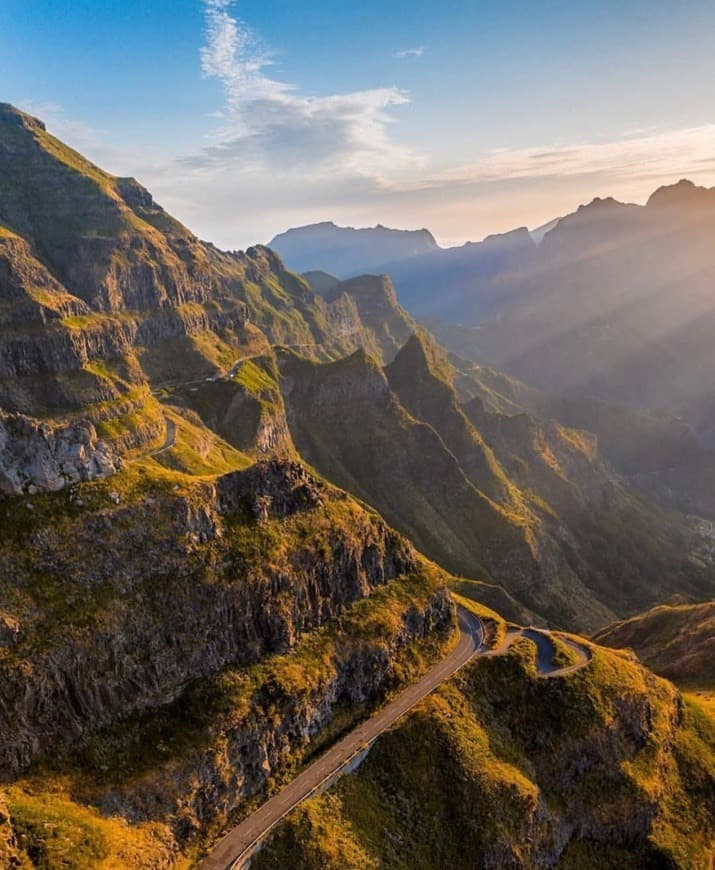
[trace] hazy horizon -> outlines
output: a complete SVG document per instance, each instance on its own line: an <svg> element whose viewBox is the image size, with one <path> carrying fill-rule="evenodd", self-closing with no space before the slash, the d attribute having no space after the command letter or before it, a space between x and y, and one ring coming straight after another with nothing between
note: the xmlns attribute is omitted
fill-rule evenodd
<svg viewBox="0 0 715 870"><path fill-rule="evenodd" d="M163 0L147 8L135 0L115 8L84 3L67 8L56 0L9 1L0 12L0 67L4 99L44 119L49 129L113 174L137 176L163 206L200 236L226 248L245 248L293 227L328 220L344 226L427 227L444 247L525 226L535 228L598 196L643 203L657 186L686 177L708 186L715 184L715 120L707 85L715 75L715 60L708 44L715 22L715 8L702 2L603 4L608 8L552 2L527 10L517 4L481 3L466 9L438 9L427 3L394 1L336 9L322 1L300 10L254 0Z"/></svg>

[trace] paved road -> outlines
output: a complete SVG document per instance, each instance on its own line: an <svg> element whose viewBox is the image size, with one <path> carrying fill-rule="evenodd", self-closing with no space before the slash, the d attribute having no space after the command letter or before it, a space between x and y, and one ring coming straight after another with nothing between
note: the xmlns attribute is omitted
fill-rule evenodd
<svg viewBox="0 0 715 870"><path fill-rule="evenodd" d="M161 454L169 450L175 446L176 440L176 424L167 417L165 417L166 429L165 439L161 447L145 455L148 457L153 457Z"/></svg>
<svg viewBox="0 0 715 870"><path fill-rule="evenodd" d="M552 664L554 648L549 632L527 628L510 629L498 649L483 650L484 629L480 620L466 609L458 607L460 638L457 645L446 658L436 665L416 683L406 689L395 699L341 740L268 801L225 836L199 866L199 870L224 870L241 866L255 850L255 846L293 809L309 796L330 784L339 772L346 770L384 731L476 655L487 657L504 655L519 636L533 641L537 648L537 675L546 678L564 676L578 670L588 664L592 657L592 649L560 635L559 639L574 649L578 655L578 662L561 668Z"/></svg>
<svg viewBox="0 0 715 870"><path fill-rule="evenodd" d="M552 663L554 648L551 639L551 633L547 631L528 628L509 629L502 643L497 649L486 651L482 654L486 657L506 654L511 646L517 638L524 637L533 642L537 648L537 676L547 678L565 676L581 669L592 660L592 650L588 647L559 634L555 636L562 642L573 649L577 656L577 660L574 664L561 667Z"/></svg>
<svg viewBox="0 0 715 870"><path fill-rule="evenodd" d="M481 622L474 614L459 608L460 638L455 648L419 680L336 744L273 797L226 835L200 865L201 870L224 870L233 866L251 851L251 847L278 823L283 817L345 766L347 762L357 756L393 723L468 662L481 647L484 639L484 630Z"/></svg>

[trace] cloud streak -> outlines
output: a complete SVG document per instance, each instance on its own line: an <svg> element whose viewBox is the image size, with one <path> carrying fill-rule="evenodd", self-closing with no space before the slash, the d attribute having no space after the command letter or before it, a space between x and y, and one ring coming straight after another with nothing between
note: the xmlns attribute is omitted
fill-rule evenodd
<svg viewBox="0 0 715 870"><path fill-rule="evenodd" d="M510 149L506 148L487 151L476 161L444 170L406 185L397 185L395 189L414 190L555 177L566 178L595 174L606 174L614 180L633 180L663 177L678 177L692 173L695 167L715 160L715 123L700 126L628 136L604 142Z"/></svg>
<svg viewBox="0 0 715 870"><path fill-rule="evenodd" d="M388 128L395 119L392 110L409 102L407 93L395 86L323 96L301 94L295 86L269 75L274 58L247 25L232 14L233 0L203 0L206 24L205 43L200 54L202 74L219 80L223 87L225 99L214 141L200 153L186 160L187 164L197 169L233 166L243 171L256 172L266 170L287 174L298 172L308 176L347 175L371 178L380 184L389 175L424 164L417 152L394 141Z"/></svg>
<svg viewBox="0 0 715 870"><path fill-rule="evenodd" d="M415 58L419 58L423 56L425 52L425 46L418 46L420 47L410 48L394 52L392 56L398 59Z"/></svg>

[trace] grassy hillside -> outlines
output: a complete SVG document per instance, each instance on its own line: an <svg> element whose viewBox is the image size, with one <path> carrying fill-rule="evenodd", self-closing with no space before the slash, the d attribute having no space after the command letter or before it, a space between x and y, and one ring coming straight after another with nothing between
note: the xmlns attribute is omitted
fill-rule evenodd
<svg viewBox="0 0 715 870"><path fill-rule="evenodd" d="M611 647L633 649L644 663L655 672L680 684L710 688L715 690L715 601L696 605L662 605L634 618L613 624L597 634L595 640Z"/></svg>
<svg viewBox="0 0 715 870"><path fill-rule="evenodd" d="M258 870L272 870L288 863L300 870L315 868L504 868L622 868L667 867L705 870L715 843L715 731L694 707L682 708L674 688L616 653L597 648L591 665L566 678L545 680L534 677L533 647L522 641L507 657L478 661L467 668L379 741L356 775L344 778L332 789L293 812L255 862Z"/></svg>
<svg viewBox="0 0 715 870"><path fill-rule="evenodd" d="M443 653L453 636L452 607L446 593L447 575L423 560L376 516L290 461L257 464L206 430L193 413L177 407L167 412L176 429L175 445L158 455L137 461L108 481L90 482L30 501L1 500L4 572L0 586L0 701L2 728L0 808L4 813L2 848L23 867L178 867L226 822L295 770L297 765L345 730ZM256 371L242 377L258 388Z"/></svg>

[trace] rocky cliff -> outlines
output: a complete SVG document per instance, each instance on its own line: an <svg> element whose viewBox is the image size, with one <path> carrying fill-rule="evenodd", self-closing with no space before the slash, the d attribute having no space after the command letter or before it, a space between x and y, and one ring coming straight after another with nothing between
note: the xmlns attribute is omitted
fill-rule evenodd
<svg viewBox="0 0 715 870"><path fill-rule="evenodd" d="M14 776L38 754L61 742L177 697L188 681L213 674L229 664L250 664L268 654L288 650L304 632L312 630L385 583L416 570L418 562L409 545L379 520L293 464L268 463L177 492L150 481L137 481L137 489L124 493L120 479L34 500L35 509L10 519L16 503L8 503L3 551L2 602L15 631L5 633L1 660L0 717L3 736L0 764L4 777Z"/></svg>
<svg viewBox="0 0 715 870"><path fill-rule="evenodd" d="M375 306L375 292L326 300L303 279L287 270L273 251L257 246L242 252L225 252L199 240L155 203L150 193L133 179L113 177L50 135L42 122L6 104L0 104L0 409L25 416L25 429L97 427L106 446L79 469L36 473L37 465L17 463L24 445L11 443L11 430L5 431L7 491L18 492L20 479L35 490L61 481L104 474L109 467L106 456L148 451L158 446L162 428L159 410L150 393L194 386L225 377L242 360L270 353L270 345L287 345L312 358L335 358L363 346L394 354L394 340ZM257 397L248 389L232 391L227 406L214 408L213 415L223 433L235 417L253 419L232 442L257 453L280 452L290 444L277 395ZM379 286L377 295L402 318L390 289ZM361 308L372 322L362 322Z"/></svg>

